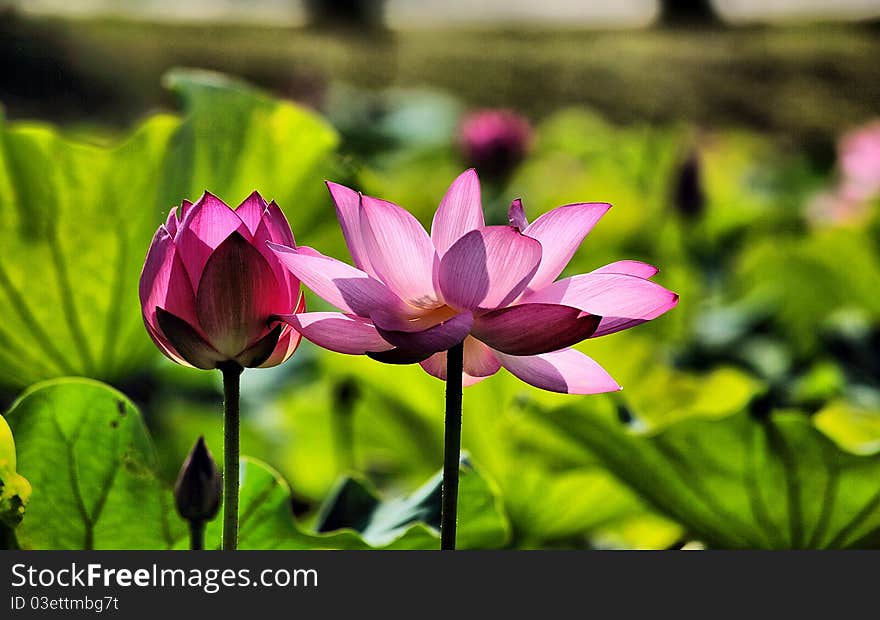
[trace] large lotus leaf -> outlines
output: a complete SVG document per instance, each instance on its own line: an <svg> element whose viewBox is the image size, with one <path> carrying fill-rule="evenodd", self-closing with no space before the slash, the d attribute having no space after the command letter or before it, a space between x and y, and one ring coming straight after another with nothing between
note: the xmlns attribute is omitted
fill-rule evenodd
<svg viewBox="0 0 880 620"><path fill-rule="evenodd" d="M321 181L328 174L338 137L333 129L313 113L292 104L275 100L242 84L214 74L177 71L168 76L167 82L183 99L184 121L164 114L150 118L115 146L98 146L64 137L56 128L28 123L0 126L0 239L5 257L0 270L0 306L5 320L0 330L0 384L17 387L59 375L83 375L116 381L142 366L156 353L143 328L137 297L137 282L150 239L173 205L185 198L196 199L206 188L235 205L255 188L280 203L300 235L336 221Z"/></svg>
<svg viewBox="0 0 880 620"><path fill-rule="evenodd" d="M404 489L411 489L433 473L442 463L443 383L428 375L418 365L393 367L365 358L326 353L321 356L320 379L292 389L281 397L271 417L272 435L288 448L274 455L296 491L315 498L327 496L336 478L347 470L345 458L339 455L339 421L351 423L354 439L354 471L366 472L373 481L397 495ZM534 547L545 541L558 541L562 546L579 539L582 546L587 534L620 518L632 519L648 511L643 501L607 473L595 459L583 460L580 446L552 443L553 459L544 458L546 453L530 449L522 438L535 438L540 429L519 412L524 401L557 407L575 398L546 392L530 387L503 371L464 392L463 447L498 485L514 532L513 545ZM341 414L338 401L339 386L346 383L356 386L357 394L350 414ZM626 543L638 547L672 544L676 535L661 540L644 538ZM577 468L577 472L560 472L560 462ZM550 445L547 430L541 435L543 447Z"/></svg>
<svg viewBox="0 0 880 620"><path fill-rule="evenodd" d="M163 205L166 209L186 197L194 199L207 189L236 205L255 189L269 199L275 199L288 216L297 235L308 234L311 228L323 221L335 221L335 214L322 180L330 175L334 162L330 156L340 140L334 129L318 115L302 107L275 99L243 83L223 75L204 71L176 69L164 76L164 84L182 99L186 120L172 140L165 166L163 182ZM319 204L327 209L316 208Z"/></svg>
<svg viewBox="0 0 880 620"><path fill-rule="evenodd" d="M71 374L116 378L138 367L153 350L143 329L137 297L137 281L147 247L161 216L157 194L162 158L170 138L180 123L170 116L154 116L117 147L105 148L66 139L51 127L29 124L0 127L0 234L4 258L0 270L0 307L5 320L0 330L0 383L20 387L48 377Z"/></svg>
<svg viewBox="0 0 880 620"><path fill-rule="evenodd" d="M785 222L797 219L800 205L805 193L815 182L804 159L792 156L779 148L771 139L752 133L728 131L708 134L699 142L702 184L706 199L706 211L699 233L715 240L745 227L753 234L756 230L766 231Z"/></svg>
<svg viewBox="0 0 880 620"><path fill-rule="evenodd" d="M607 468L659 511L682 524L690 534L713 547L774 549L795 548L862 548L880 545L880 454L860 455L845 451L814 426L809 417L797 412L775 412L761 418L744 411L715 419L696 416L678 420L647 432L638 432L613 417L582 405L535 412L535 416L566 436L603 461Z"/></svg>
<svg viewBox="0 0 880 620"><path fill-rule="evenodd" d="M19 471L31 481L33 492L25 518L16 530L17 543L24 549L160 549L169 547L182 530L182 522L174 515L170 492L156 476L157 464L152 443L138 411L126 397L108 386L90 380L65 378L45 382L32 387L17 400L6 415L17 442Z"/></svg>
<svg viewBox="0 0 880 620"><path fill-rule="evenodd" d="M326 503L316 526L319 531L331 531L342 528L350 528L358 531L372 546L385 546L397 539L415 522L427 523L439 531L441 511L442 477L441 471L407 497L383 499L365 482L356 478L347 478L342 481ZM501 507L497 492L466 457L461 461L458 512L457 548L496 548L504 545L509 535L509 525ZM436 547L436 541L431 541L430 549Z"/></svg>
<svg viewBox="0 0 880 620"><path fill-rule="evenodd" d="M170 488L158 478L155 450L138 411L124 395L104 384L85 379L65 378L40 383L23 394L6 414L18 442L18 470L30 479L34 489L26 516L15 531L18 545L25 549L146 549L187 548L188 542L184 524L174 510ZM240 466L240 547L244 549L368 549L378 546L400 548L434 548L440 543L437 531L421 520L422 515L414 511L401 520L393 535L367 541L351 529L318 535L293 519L290 488L279 474L261 462L244 457ZM494 488L471 468L466 470L462 482L462 514L470 523L462 529L469 545L496 546L506 541L506 523ZM220 518L210 522L206 530L207 547L219 547L222 527Z"/></svg>
<svg viewBox="0 0 880 620"><path fill-rule="evenodd" d="M880 261L872 241L865 232L841 229L820 232L808 237L772 238L752 245L740 256L734 275L734 291L738 291L743 301L772 318L777 329L788 337L791 347L801 354L814 352L819 343L818 337L830 315L836 310L855 308L865 311L872 317L880 316L880 304L876 292L880 286Z"/></svg>

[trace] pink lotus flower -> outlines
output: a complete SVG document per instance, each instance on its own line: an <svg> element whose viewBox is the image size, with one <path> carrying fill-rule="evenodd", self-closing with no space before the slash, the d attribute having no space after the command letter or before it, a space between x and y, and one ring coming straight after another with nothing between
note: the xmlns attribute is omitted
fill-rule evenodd
<svg viewBox="0 0 880 620"><path fill-rule="evenodd" d="M273 242L295 247L294 239L285 216L275 202L268 203L255 191L234 210L206 191L197 203L183 202L179 210L175 207L155 234L142 271L139 290L144 322L151 337L159 349L174 362L203 369L212 369L231 360L244 367L268 367L277 365L290 358L302 336L273 315L304 311L304 299L300 292L299 281L283 268L267 244Z"/></svg>
<svg viewBox="0 0 880 620"><path fill-rule="evenodd" d="M570 204L550 211L529 225L519 200L510 205L510 226L484 226L478 177L472 169L456 178L438 207L429 236L412 214L389 202L363 195L340 185L327 183L356 268L308 248L270 244L281 262L310 289L342 312L312 312L281 317L316 345L345 354L364 354L386 363L420 363L427 372L439 378L446 378L446 350L464 342L464 385L471 385L497 372L502 366L525 382L550 391L584 394L612 391L621 388L594 360L569 347L586 339L610 334L655 318L675 306L679 296L648 280L658 269L637 261L619 261L588 273L555 281L587 234L611 206L604 203Z"/></svg>
<svg viewBox="0 0 880 620"><path fill-rule="evenodd" d="M467 163L477 168L481 173L492 176L500 176L509 172L520 163L527 153L532 141L532 130L528 120L512 110L500 109L488 109L475 112L464 118L459 129L458 142L464 158Z"/></svg>

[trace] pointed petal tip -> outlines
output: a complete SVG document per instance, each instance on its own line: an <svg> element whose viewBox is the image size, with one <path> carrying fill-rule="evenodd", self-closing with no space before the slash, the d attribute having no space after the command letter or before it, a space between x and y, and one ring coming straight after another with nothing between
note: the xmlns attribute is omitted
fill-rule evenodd
<svg viewBox="0 0 880 620"><path fill-rule="evenodd" d="M266 245L274 252L279 253L291 253L298 254L301 249L306 246L295 247L285 246L285 245L270 241L266 241Z"/></svg>
<svg viewBox="0 0 880 620"><path fill-rule="evenodd" d="M528 221L525 214L522 199L518 197L513 200L510 205L508 211L508 221L511 226L522 232L528 225Z"/></svg>
<svg viewBox="0 0 880 620"><path fill-rule="evenodd" d="M255 198L262 202L263 204L268 206L268 202L260 193L257 189L253 189L248 195L241 203L240 206L244 204L249 200Z"/></svg>
<svg viewBox="0 0 880 620"><path fill-rule="evenodd" d="M206 199L211 199L211 198L224 202L220 198L210 191L205 189L198 200L197 200L195 204L201 203Z"/></svg>

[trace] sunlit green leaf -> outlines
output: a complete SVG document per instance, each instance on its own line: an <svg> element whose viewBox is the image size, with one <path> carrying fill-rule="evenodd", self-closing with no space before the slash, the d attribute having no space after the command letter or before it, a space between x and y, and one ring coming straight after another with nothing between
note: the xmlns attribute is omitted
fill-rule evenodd
<svg viewBox="0 0 880 620"><path fill-rule="evenodd" d="M27 391L9 410L7 418L17 441L19 470L33 484L33 492L26 516L16 531L18 542L23 549L167 549L179 534L182 523L173 513L170 491L157 479L154 449L139 412L124 395L103 384L84 379L57 379L37 385Z"/></svg>
<svg viewBox="0 0 880 620"><path fill-rule="evenodd" d="M579 407L567 407L535 414L553 427L580 442L586 450L599 457L613 474L624 481L659 511L682 524L691 536L719 548L862 548L880 545L880 455L857 455L842 450L812 424L809 418L797 412L778 412L760 420L743 411L720 419L686 418L651 433L637 433L613 419Z"/></svg>
<svg viewBox="0 0 880 620"><path fill-rule="evenodd" d="M137 280L149 242L160 221L162 208L157 198L162 156L179 121L166 115L150 119L117 148L102 148L67 140L50 127L26 124L4 127L0 141L0 242L5 250L0 272L0 303L5 321L0 330L0 383L20 387L44 378L72 373L114 379L136 369L153 351L144 333L137 297Z"/></svg>
<svg viewBox="0 0 880 620"><path fill-rule="evenodd" d="M326 504L316 526L321 531L331 531L342 528L353 528L372 546L385 546L397 539L415 522L424 522L439 532L442 483L442 472L433 477L410 495L402 498L381 499L369 485L360 480L348 477L337 488ZM467 459L463 459L460 471L460 485L458 499L458 513L457 548L493 548L502 546L508 538L509 526L501 509L497 491L479 473ZM431 541L430 549L436 547L436 541Z"/></svg>
<svg viewBox="0 0 880 620"><path fill-rule="evenodd" d="M143 367L156 353L143 328L137 296L137 282L149 242L171 207L186 198L196 200L206 188L235 205L255 189L280 202L300 235L336 221L321 179L328 175L337 139L335 131L314 114L292 104L277 101L242 84L214 74L180 71L169 74L168 84L183 100L184 120L160 114L145 121L115 147L97 146L64 137L56 128L32 123L0 125L0 242L5 250L0 272L0 306L5 320L0 333L0 384L21 388L38 380L63 375L81 375L116 381Z"/></svg>

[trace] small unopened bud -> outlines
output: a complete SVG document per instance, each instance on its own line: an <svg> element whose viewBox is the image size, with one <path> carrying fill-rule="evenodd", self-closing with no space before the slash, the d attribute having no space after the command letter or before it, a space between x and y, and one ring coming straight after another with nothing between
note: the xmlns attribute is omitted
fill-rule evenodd
<svg viewBox="0 0 880 620"><path fill-rule="evenodd" d="M679 169L674 190L673 203L683 217L690 219L697 219L704 213L706 199L702 183L701 165L697 151L693 151L682 164Z"/></svg>
<svg viewBox="0 0 880 620"><path fill-rule="evenodd" d="M355 403L359 396L360 391L357 382L354 378L348 377L336 384L333 396L337 411L346 413L350 413L353 409Z"/></svg>
<svg viewBox="0 0 880 620"><path fill-rule="evenodd" d="M176 506L179 513L185 520L192 522L202 522L212 520L216 515L220 506L222 495L222 479L215 462L206 445L203 437L199 437L184 463L180 471L174 490Z"/></svg>

